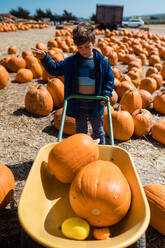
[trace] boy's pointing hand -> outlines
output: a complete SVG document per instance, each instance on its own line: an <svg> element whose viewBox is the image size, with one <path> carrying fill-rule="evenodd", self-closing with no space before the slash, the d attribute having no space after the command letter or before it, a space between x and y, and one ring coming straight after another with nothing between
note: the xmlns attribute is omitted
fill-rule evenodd
<svg viewBox="0 0 165 248"><path fill-rule="evenodd" d="M35 48L31 48L34 55L36 57L40 59L43 59L46 55L45 51Z"/></svg>

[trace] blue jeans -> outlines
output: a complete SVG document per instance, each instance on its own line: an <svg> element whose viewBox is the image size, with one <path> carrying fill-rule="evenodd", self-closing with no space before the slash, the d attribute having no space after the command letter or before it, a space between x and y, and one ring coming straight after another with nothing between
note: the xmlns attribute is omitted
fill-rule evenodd
<svg viewBox="0 0 165 248"><path fill-rule="evenodd" d="M76 132L79 133L83 133L87 134L88 133L88 129L87 120L88 122L88 119L91 124L93 131L93 136L92 134L93 139L100 139L100 143L98 144L105 144L105 134L103 126L103 116L95 117L94 116L80 115L80 116L76 118Z"/></svg>

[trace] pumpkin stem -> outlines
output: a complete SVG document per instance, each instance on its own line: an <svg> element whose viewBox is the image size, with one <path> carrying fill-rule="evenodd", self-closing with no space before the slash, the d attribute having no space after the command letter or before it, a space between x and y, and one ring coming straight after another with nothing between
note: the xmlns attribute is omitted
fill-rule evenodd
<svg viewBox="0 0 165 248"><path fill-rule="evenodd" d="M139 109L139 114L142 114L142 109L143 108Z"/></svg>
<svg viewBox="0 0 165 248"><path fill-rule="evenodd" d="M116 102L116 107L114 108L118 111L121 111L121 104L117 103Z"/></svg>
<svg viewBox="0 0 165 248"><path fill-rule="evenodd" d="M160 90L162 94L165 94L165 89L162 89Z"/></svg>
<svg viewBox="0 0 165 248"><path fill-rule="evenodd" d="M44 86L40 85L36 88L38 89L42 89L43 87Z"/></svg>

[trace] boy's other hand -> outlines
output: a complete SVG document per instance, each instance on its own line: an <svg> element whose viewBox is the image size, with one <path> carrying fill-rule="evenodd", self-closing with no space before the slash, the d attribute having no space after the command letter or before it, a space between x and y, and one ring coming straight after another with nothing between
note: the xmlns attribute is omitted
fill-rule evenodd
<svg viewBox="0 0 165 248"><path fill-rule="evenodd" d="M100 104L103 106L107 106L107 105L106 101L100 101ZM110 97L108 96L105 97L109 100L107 101L110 101Z"/></svg>
<svg viewBox="0 0 165 248"><path fill-rule="evenodd" d="M43 59L46 55L45 51L35 48L31 48L34 56L40 59Z"/></svg>

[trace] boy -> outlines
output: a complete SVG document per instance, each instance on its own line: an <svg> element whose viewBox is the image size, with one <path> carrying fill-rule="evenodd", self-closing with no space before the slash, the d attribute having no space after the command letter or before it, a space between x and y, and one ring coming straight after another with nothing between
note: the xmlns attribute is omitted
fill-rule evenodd
<svg viewBox="0 0 165 248"><path fill-rule="evenodd" d="M114 84L114 78L111 67L109 61L94 48L95 42L95 32L93 26L88 23L83 23L77 24L77 26L73 31L73 39L78 51L76 54L66 58L65 60L57 62L53 62L48 53L41 51L37 49L33 49L39 59L41 59L42 64L48 73L54 76L59 76L64 75L64 97L75 94L105 96L109 99L112 95ZM104 101L72 99L73 100L69 100L67 110L67 115L75 118L76 122L76 133L87 133L88 131L87 121L90 121L93 131L93 139L100 139L100 144L105 144L105 133L103 127L103 119L104 107L105 103Z"/></svg>

